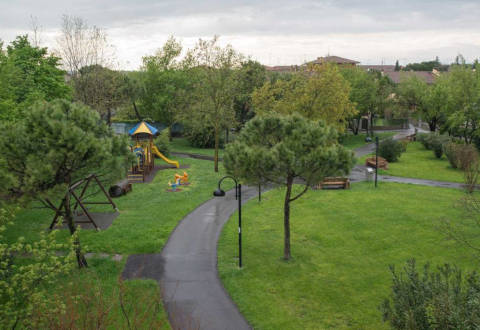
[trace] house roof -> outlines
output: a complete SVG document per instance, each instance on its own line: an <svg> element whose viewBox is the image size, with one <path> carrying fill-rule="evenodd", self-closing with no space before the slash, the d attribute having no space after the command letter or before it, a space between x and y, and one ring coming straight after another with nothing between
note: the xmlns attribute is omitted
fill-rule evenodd
<svg viewBox="0 0 480 330"><path fill-rule="evenodd" d="M265 68L267 71L276 72L291 72L298 71L298 67L295 65L289 65L287 66L265 66Z"/></svg>
<svg viewBox="0 0 480 330"><path fill-rule="evenodd" d="M411 76L415 76L423 80L428 84L432 84L434 81L436 76L431 72L429 71L395 71L389 72L387 71L383 73L388 76L393 82L397 84Z"/></svg>
<svg viewBox="0 0 480 330"><path fill-rule="evenodd" d="M395 71L395 65L359 65L357 66L367 71L372 70L374 70L382 72L391 72Z"/></svg>
<svg viewBox="0 0 480 330"><path fill-rule="evenodd" d="M143 133L151 135L156 135L158 132L157 128L156 128L153 126L144 121L142 121L136 125L129 131L129 135L134 135L138 134Z"/></svg>
<svg viewBox="0 0 480 330"><path fill-rule="evenodd" d="M324 57L319 57L315 60L308 63L313 64L332 63L339 64L355 64L360 63L360 62L344 58L337 56L326 56Z"/></svg>

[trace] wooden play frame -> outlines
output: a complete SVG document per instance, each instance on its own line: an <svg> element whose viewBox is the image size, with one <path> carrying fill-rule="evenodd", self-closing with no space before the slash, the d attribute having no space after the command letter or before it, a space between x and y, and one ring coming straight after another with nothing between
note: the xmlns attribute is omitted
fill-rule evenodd
<svg viewBox="0 0 480 330"><path fill-rule="evenodd" d="M116 212L119 210L108 194L96 175L95 174L91 174L86 177L73 184L69 187L65 196L57 208L50 200L46 199L46 203L53 209L55 210L55 216L49 228L51 231L57 223L60 216L67 200L67 195L71 195L75 200L75 204L72 211L74 214L79 206L88 219L88 221L75 221L75 223L91 223L98 232L100 229L94 220L92 216L88 211L85 205L92 204L110 204ZM84 196L86 191L88 187L92 181L98 185L100 189L104 194L107 197L108 201L104 202L89 202L83 201L90 196ZM75 194L75 190L82 186L84 184L85 184L82 189L80 195Z"/></svg>

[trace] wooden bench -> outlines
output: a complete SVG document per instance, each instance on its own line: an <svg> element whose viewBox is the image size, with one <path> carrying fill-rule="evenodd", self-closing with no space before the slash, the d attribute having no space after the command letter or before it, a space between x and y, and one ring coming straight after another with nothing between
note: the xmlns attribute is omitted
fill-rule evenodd
<svg viewBox="0 0 480 330"><path fill-rule="evenodd" d="M416 133L409 135L405 137L405 140L409 142L413 142L416 141Z"/></svg>
<svg viewBox="0 0 480 330"><path fill-rule="evenodd" d="M378 168L387 170L388 168L388 161L382 157L378 156ZM376 166L376 161L374 156L366 159L365 165L369 167L375 168Z"/></svg>
<svg viewBox="0 0 480 330"><path fill-rule="evenodd" d="M322 182L321 182L313 187L313 189L323 189L328 187L331 188L338 188L349 189L350 187L350 182L348 178L342 177L325 177Z"/></svg>

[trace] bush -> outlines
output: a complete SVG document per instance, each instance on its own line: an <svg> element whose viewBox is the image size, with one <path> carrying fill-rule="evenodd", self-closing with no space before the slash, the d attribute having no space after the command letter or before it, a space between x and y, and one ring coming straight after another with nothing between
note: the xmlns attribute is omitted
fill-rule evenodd
<svg viewBox="0 0 480 330"><path fill-rule="evenodd" d="M431 137L434 135L432 134L425 133L421 133L417 135L417 141L421 143L427 150L431 150Z"/></svg>
<svg viewBox="0 0 480 330"><path fill-rule="evenodd" d="M404 150L404 148L400 142L392 139L391 137L380 142L379 149L379 155L384 158L389 162L393 162L397 161L401 154Z"/></svg>
<svg viewBox="0 0 480 330"><path fill-rule="evenodd" d="M457 165L461 170L465 170L478 161L478 156L479 158L478 152L475 146L470 144L469 145L463 144L459 145L458 145L456 149Z"/></svg>
<svg viewBox="0 0 480 330"><path fill-rule="evenodd" d="M443 153L443 144L440 139L432 139L432 141L431 146L434 153L435 157L439 159L442 157Z"/></svg>
<svg viewBox="0 0 480 330"><path fill-rule="evenodd" d="M189 125L185 127L185 136L189 142L191 146L201 148L215 148L215 135L213 126L193 125ZM220 134L220 148L223 148L224 140L223 130Z"/></svg>
<svg viewBox="0 0 480 330"><path fill-rule="evenodd" d="M160 134L155 138L154 143L158 150L166 156L169 156L170 150L169 131L168 127L167 129L162 130Z"/></svg>
<svg viewBox="0 0 480 330"><path fill-rule="evenodd" d="M416 269L415 260L408 261L401 274L397 273L392 265L390 268L392 273L392 292L390 297L386 299L380 307L384 321L389 322L392 328L397 329L478 329L480 325L480 277L475 272L464 275L458 268L447 265L438 267L436 271L431 271L429 265L425 265L422 275Z"/></svg>
<svg viewBox="0 0 480 330"><path fill-rule="evenodd" d="M443 145L443 150L451 166L451 167L456 169L458 166L457 150L459 145L457 143L453 142L449 142Z"/></svg>

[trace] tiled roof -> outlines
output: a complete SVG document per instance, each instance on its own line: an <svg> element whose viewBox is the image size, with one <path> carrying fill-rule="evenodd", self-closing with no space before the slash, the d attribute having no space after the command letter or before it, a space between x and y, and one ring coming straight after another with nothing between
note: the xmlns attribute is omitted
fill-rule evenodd
<svg viewBox="0 0 480 330"><path fill-rule="evenodd" d="M368 71L369 70L376 70L382 72L391 72L395 71L395 65L358 65L358 67L362 68Z"/></svg>
<svg viewBox="0 0 480 330"><path fill-rule="evenodd" d="M396 71L390 72L386 71L385 73L393 82L397 84L411 76L414 75L423 80L428 84L432 84L434 81L436 76L431 72L429 71Z"/></svg>

